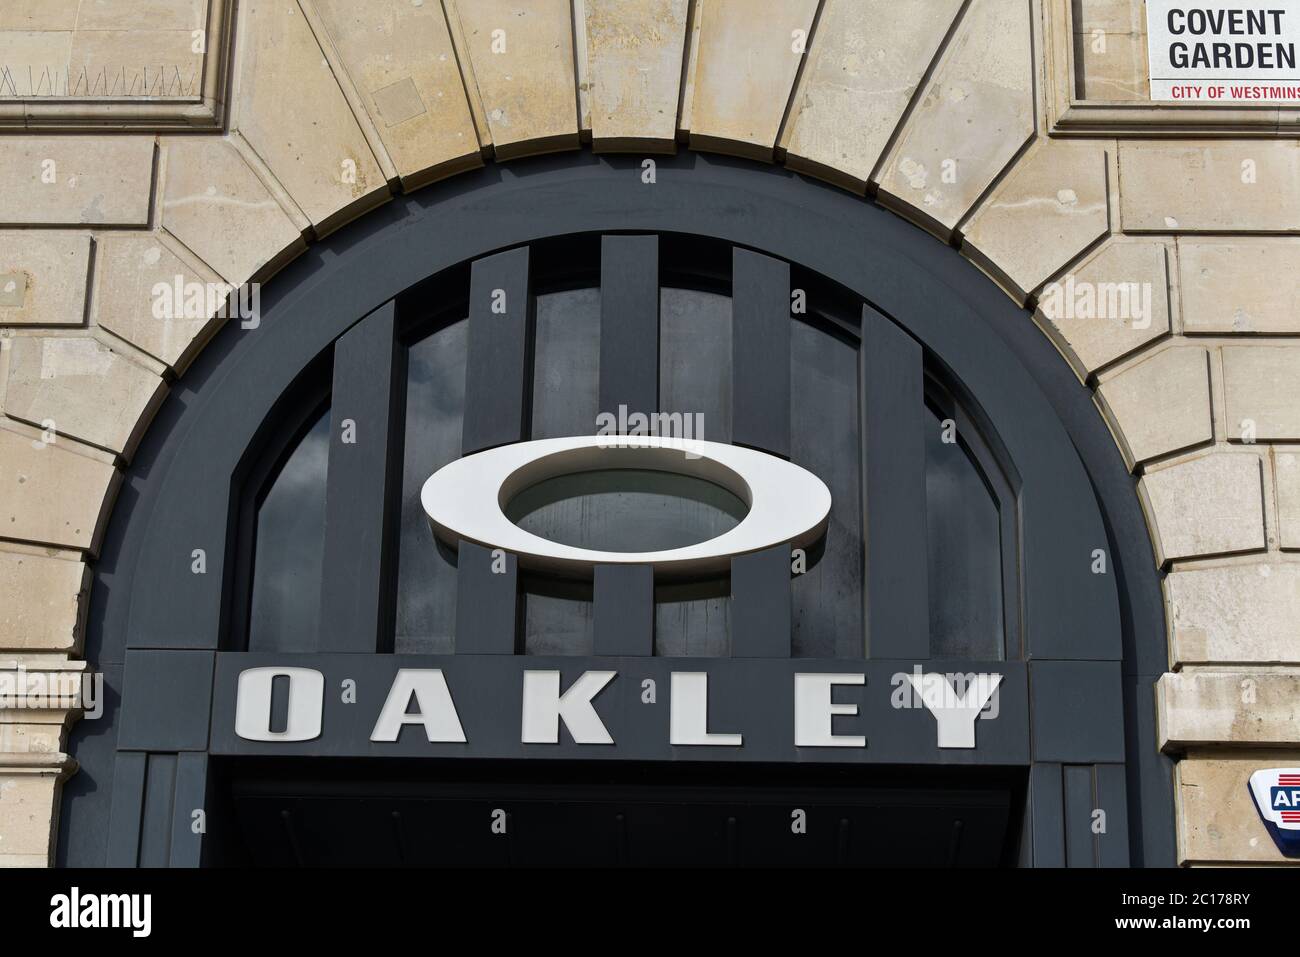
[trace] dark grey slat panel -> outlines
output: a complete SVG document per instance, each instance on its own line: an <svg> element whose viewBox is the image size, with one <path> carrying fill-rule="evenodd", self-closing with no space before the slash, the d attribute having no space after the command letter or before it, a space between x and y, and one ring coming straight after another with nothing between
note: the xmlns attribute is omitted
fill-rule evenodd
<svg viewBox="0 0 1300 957"><path fill-rule="evenodd" d="M788 263L739 248L733 250L733 370L732 441L788 458L790 453L790 322L790 269Z"/></svg>
<svg viewBox="0 0 1300 957"><path fill-rule="evenodd" d="M1108 868L1130 867L1127 789L1124 764L1097 764L1094 770L1097 807L1105 813L1104 831L1096 836L1099 866Z"/></svg>
<svg viewBox="0 0 1300 957"><path fill-rule="evenodd" d="M736 657L766 657L789 658L791 653L791 601L790 592L791 550L786 544L762 551L738 556L731 560L731 656Z"/></svg>
<svg viewBox="0 0 1300 957"><path fill-rule="evenodd" d="M793 261L806 262L902 318L970 389L998 430L1024 481L1030 629L1039 655L1117 657L1120 650L1113 577L1087 574L1091 551L1106 540L1096 509L1059 507L1060 501L1091 493L1058 415L1081 437L1109 507L1116 507L1130 573L1150 580L1150 547L1129 477L1088 395L1058 373L1061 360L1047 341L1007 335L1011 352L988 349L989 335L1018 328L1024 316L953 252L933 249L933 240L876 208L845 214L843 198L823 193L820 187L694 157L659 166L676 199L671 212L665 210L662 193L613 168L540 168L531 175L524 209L518 179L493 182L488 174L467 178L416 212L404 205L373 214L365 241L340 240L332 258L299 262L269 290L264 315L292 317L288 322L267 322L231 350L232 362L218 368L231 390L218 397L201 397L192 391L214 374L216 353L186 373L151 429L170 428L183 402L195 405L185 433L159 455L152 442L145 453L171 491L161 494L149 522L150 545L138 579L149 582L130 611L132 644L214 646L222 573L211 560L224 542L229 489L221 487L274 398L309 358L352 321L431 273L489 250L536 238L541 222L549 232L674 229L751 244ZM197 546L209 550L209 574L197 577L181 559ZM1053 556L1079 562L1085 577L1053 580ZM1141 604L1159 619L1158 583L1148 582ZM1157 642L1146 654L1150 673L1166 651Z"/></svg>
<svg viewBox="0 0 1300 957"><path fill-rule="evenodd" d="M177 756L173 754L154 754L149 755L145 778L145 790L141 823L141 834L139 860L139 867L160 868L169 866L173 826Z"/></svg>
<svg viewBox="0 0 1300 957"><path fill-rule="evenodd" d="M1066 865L1064 826L1064 800L1061 764L1052 763L1034 763L1031 768L1030 781L1030 806L1028 811L1032 819L1032 861L1034 867L1062 867Z"/></svg>
<svg viewBox="0 0 1300 957"><path fill-rule="evenodd" d="M648 415L659 410L659 289L657 236L604 236L601 247L599 394L599 411L618 415L619 405L625 405L629 413L640 412Z"/></svg>
<svg viewBox="0 0 1300 957"><path fill-rule="evenodd" d="M529 281L529 250L523 247L476 260L471 269L465 411L462 432L463 455L526 438L529 413L527 397L531 394L531 324L532 308Z"/></svg>
<svg viewBox="0 0 1300 957"><path fill-rule="evenodd" d="M375 653L391 631L385 598L393 571L394 531L391 511L395 507L394 480L401 458L401 432L397 425L396 397L401 393L403 376L398 364L394 302L388 302L362 320L335 343L331 411L319 642L320 651Z"/></svg>
<svg viewBox="0 0 1300 957"><path fill-rule="evenodd" d="M516 556L506 552L494 557L494 550L462 540L458 550L458 581L455 647L456 654L514 654L517 646L518 618L518 569ZM504 571L493 571L494 564L499 565Z"/></svg>
<svg viewBox="0 0 1300 957"><path fill-rule="evenodd" d="M863 306L860 379L865 526L865 609L868 653L871 657L925 659L930 656L926 511L926 466L923 356L920 345L895 324L870 307Z"/></svg>
<svg viewBox="0 0 1300 957"><path fill-rule="evenodd" d="M1034 731L1034 760L1067 763L1121 763L1125 757L1123 696L1119 662L1033 660L1029 663L1031 715Z"/></svg>
<svg viewBox="0 0 1300 957"><path fill-rule="evenodd" d="M119 750L160 751L205 751L208 745L214 658L214 652L197 650L156 650L134 649L126 653L122 699L117 745Z"/></svg>
<svg viewBox="0 0 1300 957"><path fill-rule="evenodd" d="M147 755L142 752L119 752L113 768L112 800L107 837L106 867L137 867L138 861L141 820L144 798Z"/></svg>
<svg viewBox="0 0 1300 957"><path fill-rule="evenodd" d="M654 622L654 576L652 566L628 565L598 565L594 572L594 654L600 656L648 656L653 654Z"/></svg>
<svg viewBox="0 0 1300 957"><path fill-rule="evenodd" d="M203 811L203 824L206 829L208 811L206 797L208 772L208 756L204 753L187 752L177 756L174 791L174 805L169 867L198 868L201 864L204 834L195 832L195 811Z"/></svg>
<svg viewBox="0 0 1300 957"><path fill-rule="evenodd" d="M1033 795L1032 774L1025 780L1024 789L1025 811L1020 815L1019 832L1019 843L1016 866L1020 868L1029 868L1033 866L1034 837L1034 830L1033 825L1034 819L1032 799Z"/></svg>
<svg viewBox="0 0 1300 957"><path fill-rule="evenodd" d="M1092 868L1096 866L1096 844L1092 830L1092 816L1095 806L1093 787L1093 768L1088 765L1068 765L1063 768L1063 788L1065 815L1065 837L1067 866L1073 868Z"/></svg>

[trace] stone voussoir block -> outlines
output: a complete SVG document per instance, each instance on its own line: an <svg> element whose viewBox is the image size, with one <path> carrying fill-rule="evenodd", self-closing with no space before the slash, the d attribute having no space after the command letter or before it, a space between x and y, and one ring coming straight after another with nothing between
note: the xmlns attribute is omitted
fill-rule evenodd
<svg viewBox="0 0 1300 957"><path fill-rule="evenodd" d="M1262 551L1266 546L1264 522L1261 459L1253 452L1216 451L1196 458L1151 469L1144 474L1138 485L1147 504L1159 564L1179 559L1222 554Z"/></svg>
<svg viewBox="0 0 1300 957"><path fill-rule="evenodd" d="M227 288L216 274L184 260L171 245L175 241L159 233L109 233L100 238L93 313L93 323L140 349L180 373L223 320L219 314L234 314L230 308L211 310L208 304Z"/></svg>
<svg viewBox="0 0 1300 957"><path fill-rule="evenodd" d="M162 140L164 161L162 197L160 207L161 225L228 283L236 285L265 278L306 247L301 233L279 203L228 139L204 136L200 137L167 137Z"/></svg>
<svg viewBox="0 0 1300 957"><path fill-rule="evenodd" d="M80 621L90 580L89 567L83 562L68 554L10 551L0 551L0 650L75 652L79 639Z"/></svg>
<svg viewBox="0 0 1300 957"><path fill-rule="evenodd" d="M1174 665L1219 664L1300 664L1300 562L1269 562L1202 567L1194 566L1175 569L1165 578L1171 650Z"/></svg>
<svg viewBox="0 0 1300 957"><path fill-rule="evenodd" d="M1170 314L1166 249L1163 244L1152 242L1111 242L1082 265L1050 281L1038 295L1039 322L1082 378L1170 333Z"/></svg>
<svg viewBox="0 0 1300 957"><path fill-rule="evenodd" d="M86 450L84 455L75 441L0 420L0 509L0 528L8 539L96 554L104 525L120 476L114 466Z"/></svg>
<svg viewBox="0 0 1300 957"><path fill-rule="evenodd" d="M1035 132L1035 116L1031 5L997 0L973 0L881 170L879 184L879 200L946 239Z"/></svg>
<svg viewBox="0 0 1300 957"><path fill-rule="evenodd" d="M1109 231L1106 142L1046 140L1021 159L964 228L963 252L1023 303L1036 288Z"/></svg>
<svg viewBox="0 0 1300 957"><path fill-rule="evenodd" d="M92 337L23 336L10 341L7 387L3 399L3 411L8 415L47 430L129 457L165 393L167 386L159 374L136 363L108 345Z"/></svg>
<svg viewBox="0 0 1300 957"><path fill-rule="evenodd" d="M578 148L579 134L572 9L568 0L449 0L446 6L449 18L456 18L466 49L462 67L467 88L480 100L496 158L502 159Z"/></svg>
<svg viewBox="0 0 1300 957"><path fill-rule="evenodd" d="M239 6L235 99L231 125L242 135L309 220L317 235L323 235L391 196L381 169L298 3L279 0L242 0Z"/></svg>
<svg viewBox="0 0 1300 957"><path fill-rule="evenodd" d="M482 154L445 13L440 3L413 4L407 0L372 0L362 6L347 0L311 0L341 58L406 189L412 189L442 177L482 165Z"/></svg>
<svg viewBox="0 0 1300 957"><path fill-rule="evenodd" d="M782 122L811 35L818 4L815 0L711 0L702 6L695 72L692 80L690 134L691 147L767 161L773 160Z"/></svg>
<svg viewBox="0 0 1300 957"><path fill-rule="evenodd" d="M898 8L894 0L826 0L781 142L787 166L863 193L907 106L961 7L961 0L919 0L914 16L890 16Z"/></svg>
<svg viewBox="0 0 1300 957"><path fill-rule="evenodd" d="M689 5L686 0L584 0L583 22L576 26L585 32L590 121L593 150L600 152L630 151L673 152L676 147L676 128Z"/></svg>
<svg viewBox="0 0 1300 957"><path fill-rule="evenodd" d="M1104 379L1099 386L1097 397L1111 421L1129 468L1151 459L1213 441L1208 351L1204 349L1174 347L1165 349Z"/></svg>

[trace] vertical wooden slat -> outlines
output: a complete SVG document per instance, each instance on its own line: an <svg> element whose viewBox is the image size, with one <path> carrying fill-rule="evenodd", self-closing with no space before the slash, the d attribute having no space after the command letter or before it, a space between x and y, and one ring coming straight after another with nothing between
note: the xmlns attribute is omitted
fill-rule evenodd
<svg viewBox="0 0 1300 957"><path fill-rule="evenodd" d="M654 584L653 567L646 565L598 565L594 572L594 653L599 656L649 656L653 654L654 616Z"/></svg>
<svg viewBox="0 0 1300 957"><path fill-rule="evenodd" d="M322 652L372 653L382 650L390 631L386 598L394 569L395 533L392 512L395 507L394 481L401 475L401 432L396 423L404 375L398 364L394 303L390 301L363 319L335 343L331 407L331 432L327 482L319 647Z"/></svg>
<svg viewBox="0 0 1300 957"><path fill-rule="evenodd" d="M764 657L789 658L791 654L791 602L790 593L791 551L789 546L783 545L758 552L737 556L731 562L731 656L736 657Z"/></svg>
<svg viewBox="0 0 1300 957"><path fill-rule="evenodd" d="M520 248L476 260L471 269L465 409L462 431L462 455L526 438L529 414L528 397L531 393L531 343L532 307L529 280L529 249Z"/></svg>
<svg viewBox="0 0 1300 957"><path fill-rule="evenodd" d="M749 446L788 458L791 444L790 385L790 269L787 263L737 247L733 252L733 368L732 439L734 443Z"/></svg>
<svg viewBox="0 0 1300 957"><path fill-rule="evenodd" d="M625 405L629 414L639 412L648 415L659 409L659 305L658 238L654 236L615 236L602 237L601 253L599 391L599 411L618 415L620 405Z"/></svg>
<svg viewBox="0 0 1300 957"><path fill-rule="evenodd" d="M486 548L463 540L458 550L456 631L453 650L458 654L514 654L517 646L518 614L518 578L517 559L515 555Z"/></svg>
<svg viewBox="0 0 1300 957"><path fill-rule="evenodd" d="M921 347L917 342L869 306L863 306L860 378L865 523L865 607L868 655L877 659L925 659L929 657L929 620L927 586L927 566L924 379Z"/></svg>

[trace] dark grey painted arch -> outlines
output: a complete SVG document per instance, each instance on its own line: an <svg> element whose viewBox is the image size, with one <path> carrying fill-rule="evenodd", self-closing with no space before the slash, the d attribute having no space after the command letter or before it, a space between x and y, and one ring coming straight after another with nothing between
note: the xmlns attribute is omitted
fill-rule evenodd
<svg viewBox="0 0 1300 957"><path fill-rule="evenodd" d="M231 584L214 561L204 577L190 573L189 552L227 553L231 489L227 476L238 475L269 426L267 412L314 360L354 323L432 274L486 254L550 236L580 232L681 232L713 237L808 266L857 293L920 340L968 391L1021 472L1027 657L1043 664L1092 661L1103 685L1123 667L1133 862L1173 864L1171 793L1168 763L1156 753L1150 683L1165 668L1163 607L1145 526L1127 471L1087 393L1028 317L955 252L879 208L778 170L692 154L660 163L657 183L644 184L636 161L599 159L583 154L490 168L394 201L307 253L269 286L259 330L226 329L178 384L142 445L117 506L96 574L86 652L106 673L111 690L119 688L127 648L216 650ZM101 721L77 728L71 748L85 769L66 787L60 861L101 864L114 781L115 707ZM1050 808L1060 808L1069 768L1042 762L1034 766L1033 789L1056 797L1036 806L1030 829L1052 831ZM1094 548L1111 551L1112 576L1090 574ZM1057 709L1055 737L1085 713ZM1046 839L1034 842L1036 863L1057 862ZM1095 498L1102 509L1077 507Z"/></svg>

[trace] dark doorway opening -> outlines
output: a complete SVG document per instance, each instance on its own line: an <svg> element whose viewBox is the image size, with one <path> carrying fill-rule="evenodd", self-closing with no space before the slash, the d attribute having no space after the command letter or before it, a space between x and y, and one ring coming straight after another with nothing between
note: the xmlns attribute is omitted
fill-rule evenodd
<svg viewBox="0 0 1300 957"><path fill-rule="evenodd" d="M217 783L226 812L225 839L214 843L214 863L286 867L374 866L745 867L784 866L973 867L1014 866L1018 856L1025 787L1023 768L971 768L946 770L634 765L611 768L532 762L422 762L420 767L379 761L264 760L243 758L222 760Z"/></svg>

